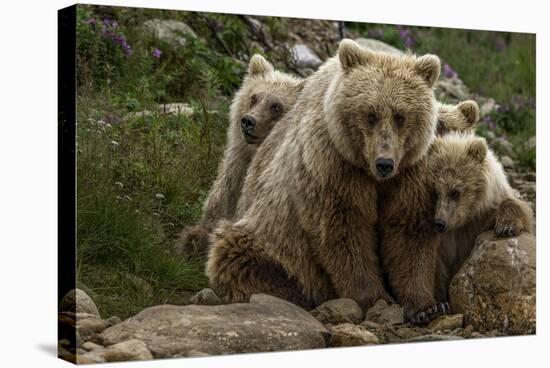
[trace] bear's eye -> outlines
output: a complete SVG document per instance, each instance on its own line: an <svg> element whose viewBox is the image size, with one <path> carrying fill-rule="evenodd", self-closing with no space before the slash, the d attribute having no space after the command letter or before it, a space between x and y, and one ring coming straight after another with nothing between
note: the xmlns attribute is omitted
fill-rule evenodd
<svg viewBox="0 0 550 368"><path fill-rule="evenodd" d="M271 105L270 108L272 112L278 114L282 112L282 106L279 104L275 103Z"/></svg>
<svg viewBox="0 0 550 368"><path fill-rule="evenodd" d="M372 126L373 126L377 123L378 119L378 117L375 113L371 112L367 115L368 123Z"/></svg>
<svg viewBox="0 0 550 368"><path fill-rule="evenodd" d="M455 189L454 189L450 191L449 194L450 199L455 201L459 199L461 194L459 190Z"/></svg>
<svg viewBox="0 0 550 368"><path fill-rule="evenodd" d="M394 116L394 121L395 121L397 126L399 127L403 126L405 119L400 113L396 113Z"/></svg>
<svg viewBox="0 0 550 368"><path fill-rule="evenodd" d="M251 106L254 106L257 102L257 97L256 95L252 95L250 100Z"/></svg>

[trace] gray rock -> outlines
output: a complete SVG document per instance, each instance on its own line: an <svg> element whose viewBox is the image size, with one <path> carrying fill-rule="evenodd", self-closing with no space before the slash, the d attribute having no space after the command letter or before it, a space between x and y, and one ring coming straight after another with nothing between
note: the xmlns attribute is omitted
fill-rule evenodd
<svg viewBox="0 0 550 368"><path fill-rule="evenodd" d="M396 48L381 41L375 39L363 38L358 38L354 40L362 47L371 51L380 52L384 52L397 55L402 55L403 53L402 51Z"/></svg>
<svg viewBox="0 0 550 368"><path fill-rule="evenodd" d="M310 312L316 319L325 324L357 323L363 319L363 313L361 307L354 300L347 298L340 298L327 301Z"/></svg>
<svg viewBox="0 0 550 368"><path fill-rule="evenodd" d="M331 327L332 336L330 345L334 347L359 346L364 345L379 344L380 342L377 336L371 332L359 326L349 323L345 323Z"/></svg>
<svg viewBox="0 0 550 368"><path fill-rule="evenodd" d="M464 317L462 314L457 314L453 315L447 315L441 316L430 322L428 326L429 330L436 331L452 330L463 327Z"/></svg>
<svg viewBox="0 0 550 368"><path fill-rule="evenodd" d="M250 352L308 349L325 347L329 332L321 323L304 310L286 301L265 294L256 294L251 297L250 302L215 306L206 306L188 305L184 306L162 305L148 308L118 325L106 329L102 334L103 342L105 346L136 338L145 342L148 348L156 358L170 357L179 354L184 355L191 351L198 351L211 355Z"/></svg>
<svg viewBox="0 0 550 368"><path fill-rule="evenodd" d="M79 289L73 289L66 294L62 299L59 306L59 310L63 312L86 313L101 319L99 311L97 307L91 298L83 291Z"/></svg>
<svg viewBox="0 0 550 368"><path fill-rule="evenodd" d="M464 314L466 323L472 324L475 329L482 333L496 329L505 333L514 334L531 334L535 332L536 324L536 276L535 239L531 234L523 233L517 237L505 239L494 239L492 232L485 232L478 237L474 248L470 256L452 281L450 287L450 298L453 311Z"/></svg>
<svg viewBox="0 0 550 368"><path fill-rule="evenodd" d="M121 318L117 316L113 316L104 321L107 322L108 326L109 327L117 324L122 322Z"/></svg>
<svg viewBox="0 0 550 368"><path fill-rule="evenodd" d="M200 351L196 351L192 350L192 351L187 352L185 356L188 357L203 357L210 356L210 355Z"/></svg>
<svg viewBox="0 0 550 368"><path fill-rule="evenodd" d="M307 45L303 44L295 44L290 50L291 57L294 64L298 69L311 69L316 70L322 63L322 61L313 50L310 49Z"/></svg>
<svg viewBox="0 0 550 368"><path fill-rule="evenodd" d="M443 93L443 95L447 97L452 98L459 100L465 100L469 97L469 92L467 88L460 79L456 78L451 79L440 79L436 82L435 87L436 91Z"/></svg>
<svg viewBox="0 0 550 368"><path fill-rule="evenodd" d="M154 20L149 20L144 23L145 30L155 35L159 39L175 46L185 46L189 38L196 38L196 35L192 28L183 22L174 20L170 20L152 19Z"/></svg>
<svg viewBox="0 0 550 368"><path fill-rule="evenodd" d="M431 334L427 334L429 335L423 335L403 340L403 342L416 342L435 341L445 341L462 340L463 338L459 336L449 335Z"/></svg>
<svg viewBox="0 0 550 368"><path fill-rule="evenodd" d="M90 351L92 352L87 352L83 354L77 354L76 359L76 363L80 365L81 364L94 364L107 362L104 355L104 351Z"/></svg>
<svg viewBox="0 0 550 368"><path fill-rule="evenodd" d="M82 348L88 351L102 350L106 349L104 347L98 344L96 344L92 342L84 342L86 343L82 344Z"/></svg>
<svg viewBox="0 0 550 368"><path fill-rule="evenodd" d="M133 339L127 341L121 342L110 346L105 349L104 354L105 360L110 362L125 361L129 361L150 360L154 358L144 342L137 339Z"/></svg>
<svg viewBox="0 0 550 368"><path fill-rule="evenodd" d="M213 290L209 288L205 288L196 294L192 296L190 300L190 304L205 305L218 305L223 304L222 300L217 296Z"/></svg>
<svg viewBox="0 0 550 368"><path fill-rule="evenodd" d="M382 300L379 300L367 311L366 320L374 321L380 324L391 325L400 324L404 322L404 313L403 308L396 304L388 305L386 301Z"/></svg>
<svg viewBox="0 0 550 368"><path fill-rule="evenodd" d="M108 324L104 321L100 319L96 318L87 318L83 319L77 319L77 327L82 333L82 330L90 330L96 333L98 333L102 331L108 327Z"/></svg>
<svg viewBox="0 0 550 368"><path fill-rule="evenodd" d="M500 162L501 160L501 163L505 169L514 169L514 161L508 156L502 156Z"/></svg>

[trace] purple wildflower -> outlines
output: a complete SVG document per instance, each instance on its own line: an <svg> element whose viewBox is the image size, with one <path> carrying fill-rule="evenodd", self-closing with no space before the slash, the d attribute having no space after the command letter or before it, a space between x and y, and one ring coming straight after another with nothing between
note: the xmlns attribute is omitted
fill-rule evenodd
<svg viewBox="0 0 550 368"><path fill-rule="evenodd" d="M152 53L152 56L158 59L160 59L162 52L157 48L155 48Z"/></svg>
<svg viewBox="0 0 550 368"><path fill-rule="evenodd" d="M410 49L411 48L416 44L416 41L410 29L408 29L401 25L397 25L396 27L398 31L399 35L403 42L406 47Z"/></svg>
<svg viewBox="0 0 550 368"><path fill-rule="evenodd" d="M451 66L446 63L445 63L443 67L443 73L446 78L453 79L457 77L458 75L452 68Z"/></svg>
<svg viewBox="0 0 550 368"><path fill-rule="evenodd" d="M98 23L97 22L95 18L91 18L85 21L85 23L89 25L94 26Z"/></svg>

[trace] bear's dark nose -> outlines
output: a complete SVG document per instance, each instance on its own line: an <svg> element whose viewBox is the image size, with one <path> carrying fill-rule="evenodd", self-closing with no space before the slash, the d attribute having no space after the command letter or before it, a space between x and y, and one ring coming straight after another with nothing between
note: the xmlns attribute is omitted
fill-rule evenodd
<svg viewBox="0 0 550 368"><path fill-rule="evenodd" d="M445 231L446 227L446 222L443 220L439 219L435 219L434 222L434 226L437 232L443 233Z"/></svg>
<svg viewBox="0 0 550 368"><path fill-rule="evenodd" d="M376 169L378 170L378 171L383 177L388 175L393 171L394 167L394 160L392 159L383 158L379 158L375 160Z"/></svg>
<svg viewBox="0 0 550 368"><path fill-rule="evenodd" d="M241 127L243 131L244 132L250 134L254 131L256 124L254 117L246 115L241 120Z"/></svg>

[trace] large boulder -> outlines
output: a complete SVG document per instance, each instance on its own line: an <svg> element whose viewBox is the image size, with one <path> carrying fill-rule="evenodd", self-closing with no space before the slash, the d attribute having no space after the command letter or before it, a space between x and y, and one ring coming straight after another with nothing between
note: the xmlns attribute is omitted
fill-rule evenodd
<svg viewBox="0 0 550 368"><path fill-rule="evenodd" d="M507 334L530 334L535 333L536 323L536 278L535 238L531 235L524 233L517 237L505 239L494 239L492 232L484 232L477 238L475 247L470 256L452 281L449 290L452 309L457 313L464 314L465 324L472 324L475 329L483 333L496 329Z"/></svg>
<svg viewBox="0 0 550 368"><path fill-rule="evenodd" d="M73 289L68 292L62 299L59 305L59 311L62 312L85 313L95 317L100 318L100 314L98 309L96 305L93 301L83 290L79 289Z"/></svg>
<svg viewBox="0 0 550 368"><path fill-rule="evenodd" d="M290 53L292 60L292 62L295 67L302 75L306 76L312 74L322 63L322 61L316 53L310 48L304 44L296 44L290 49Z"/></svg>
<svg viewBox="0 0 550 368"><path fill-rule="evenodd" d="M400 55L404 53L400 50L379 40L366 38L358 38L354 40L359 44L359 45L368 50L378 52L384 52L392 54Z"/></svg>
<svg viewBox="0 0 550 368"><path fill-rule="evenodd" d="M138 339L144 342L155 358L162 358L176 356L187 356L189 352L196 351L211 355L320 348L325 347L330 337L330 332L318 321L306 311L286 301L264 294L257 294L252 296L249 303L241 303L212 306L189 305L185 306L163 305L147 308L136 315L121 323L105 330L101 335L105 346L133 339Z"/></svg>

